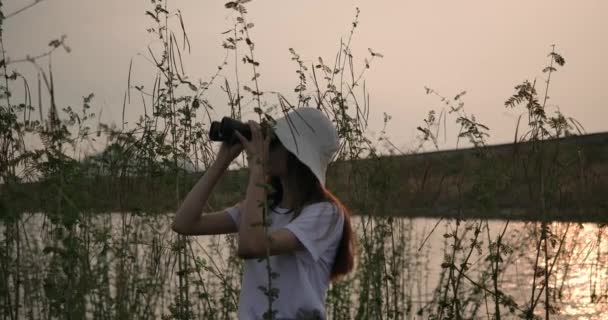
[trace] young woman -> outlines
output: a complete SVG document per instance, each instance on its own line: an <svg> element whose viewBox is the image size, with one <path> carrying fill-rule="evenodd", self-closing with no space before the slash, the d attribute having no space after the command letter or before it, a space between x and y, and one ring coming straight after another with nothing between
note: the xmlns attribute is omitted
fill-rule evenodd
<svg viewBox="0 0 608 320"><path fill-rule="evenodd" d="M241 143L231 146L223 142L215 161L189 193L176 214L172 227L177 233L191 235L206 235L238 232L238 255L245 261L239 305L239 319L262 319L269 310L268 295L268 272L265 259L258 259L268 256L271 270L279 276L271 279L271 287L277 293L272 305L275 319L326 319L324 303L329 283L338 279L350 272L354 265L354 237L348 212L338 199L324 187L327 167L339 147L339 139L334 125L321 111L309 107L295 109L276 121L273 131L264 136L259 123L248 121L253 135L249 141L236 132ZM249 167L249 180L245 199L237 205L215 213L200 215L214 186L232 161L239 155L242 150L246 150ZM263 203L267 203L267 234L263 225ZM262 186L265 182L273 186L272 192Z"/></svg>

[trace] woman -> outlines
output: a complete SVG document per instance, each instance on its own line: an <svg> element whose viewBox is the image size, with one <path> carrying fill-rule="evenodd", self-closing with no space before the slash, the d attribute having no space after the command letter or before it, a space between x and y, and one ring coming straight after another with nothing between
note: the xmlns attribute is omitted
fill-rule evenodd
<svg viewBox="0 0 608 320"><path fill-rule="evenodd" d="M245 260L239 306L239 319L262 319L269 310L269 292L277 292L271 304L275 319L325 319L324 301L330 281L335 281L350 272L354 265L353 233L348 212L337 198L324 188L327 167L339 147L337 131L331 121L319 110L312 108L298 108L277 120L272 132L264 135L259 124L249 120L252 136L250 141L235 131L240 143L231 146L223 142L216 160L189 193L176 214L172 227L178 233L192 235L224 234L238 232L238 255ZM244 148L246 152L249 166L249 180L245 199L237 205L215 213L200 215L212 189L229 165ZM268 254L271 271L278 276L270 278L272 290L268 290L269 281L266 258ZM267 221L263 220L264 201L267 205ZM264 182L270 184L272 188L263 187ZM268 228L265 234L264 222Z"/></svg>

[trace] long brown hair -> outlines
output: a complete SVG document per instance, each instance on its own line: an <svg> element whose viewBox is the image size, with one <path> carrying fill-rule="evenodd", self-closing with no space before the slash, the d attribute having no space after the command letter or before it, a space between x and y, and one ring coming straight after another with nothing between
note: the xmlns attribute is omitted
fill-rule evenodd
<svg viewBox="0 0 608 320"><path fill-rule="evenodd" d="M294 214L292 220L298 217L304 207L310 204L325 201L332 202L342 214L344 218L342 237L339 244L331 271L330 278L332 282L337 281L341 279L354 269L355 261L355 237L352 229L350 212L336 196L323 186L309 168L300 161L296 156L289 151L287 161L287 169L290 181L298 181L294 184L296 200L295 199ZM271 208L275 207L281 202L283 195L283 190L279 177L273 176L268 177L268 183L273 187L274 191L268 195L268 202Z"/></svg>

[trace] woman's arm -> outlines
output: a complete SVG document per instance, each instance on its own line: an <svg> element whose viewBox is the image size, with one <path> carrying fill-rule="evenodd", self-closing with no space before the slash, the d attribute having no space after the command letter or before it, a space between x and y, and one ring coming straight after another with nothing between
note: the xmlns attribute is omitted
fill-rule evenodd
<svg viewBox="0 0 608 320"><path fill-rule="evenodd" d="M266 244L266 237L263 224L263 216L264 200L266 197L266 192L263 185L265 172L263 165L259 159L249 161L250 173L249 182L247 188L246 197L242 206L239 230L239 243L238 248L239 256L246 258L256 251L261 251L257 248L264 248Z"/></svg>
<svg viewBox="0 0 608 320"><path fill-rule="evenodd" d="M263 223L263 216L264 200L266 197L266 190L264 186L264 168L258 161L250 160L250 175L246 198L240 207L241 213L240 224L238 230L239 235L238 240L238 256L244 259L250 259L287 253L299 250L304 249L303 245L295 235L284 227L266 234Z"/></svg>
<svg viewBox="0 0 608 320"><path fill-rule="evenodd" d="M270 135L262 136L260 125L250 120L249 124L252 134L252 138L250 142L236 131L236 135L247 150L250 175L247 189L246 198L240 207L241 213L238 231L239 235L238 246L238 255L242 258L247 259L263 257L263 256L281 254L298 250L303 248L302 243L288 229L281 229L270 232L267 236L263 223L263 211L265 207L266 192L265 183L266 168L268 157L268 151L270 140Z"/></svg>
<svg viewBox="0 0 608 320"><path fill-rule="evenodd" d="M204 207L207 203L212 190L223 175L232 161L242 151L242 146L238 145L230 146L223 144L216 159L188 194L182 203L175 216L172 225L172 229L176 232L181 234L194 235L219 234L237 232L236 226L227 212L221 211L210 214L202 215Z"/></svg>

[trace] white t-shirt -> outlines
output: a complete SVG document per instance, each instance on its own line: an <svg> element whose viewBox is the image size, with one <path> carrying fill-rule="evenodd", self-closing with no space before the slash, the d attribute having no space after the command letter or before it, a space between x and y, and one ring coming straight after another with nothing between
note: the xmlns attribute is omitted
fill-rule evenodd
<svg viewBox="0 0 608 320"><path fill-rule="evenodd" d="M278 273L278 277L272 279L272 287L278 290L278 296L273 302L272 308L277 311L275 319L295 319L299 318L314 319L325 319L326 315L324 303L330 280L330 275L336 252L342 236L344 220L342 213L338 211L339 207L330 202L319 202L304 207L299 216L290 222L294 213L287 209L278 207L268 211L270 222L269 231L281 228L289 230L296 236L306 249L287 254L270 256L269 259L272 272ZM268 311L268 298L260 288L268 290L268 283L266 259L244 259L244 270L239 305L239 319L243 320L256 319L263 319L263 314ZM238 228L240 220L240 209L236 206L226 209L235 222Z"/></svg>

